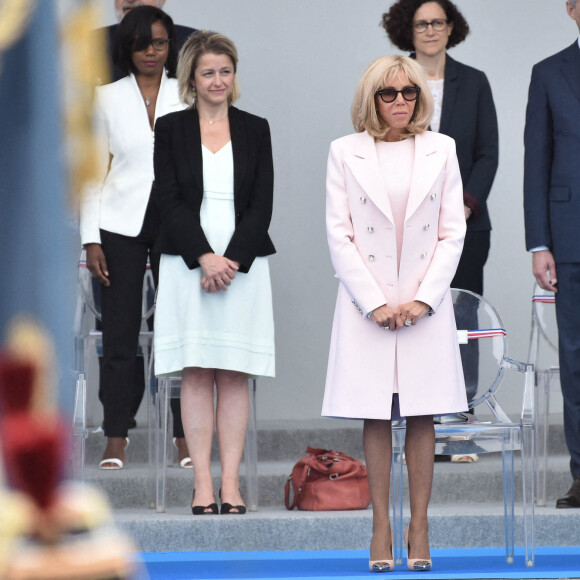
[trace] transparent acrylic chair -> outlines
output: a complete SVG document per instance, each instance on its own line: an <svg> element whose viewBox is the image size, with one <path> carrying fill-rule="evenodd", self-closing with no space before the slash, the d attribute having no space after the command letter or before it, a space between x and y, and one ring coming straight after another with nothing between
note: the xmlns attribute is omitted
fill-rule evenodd
<svg viewBox="0 0 580 580"><path fill-rule="evenodd" d="M82 479L84 475L84 439L82 444L77 439L77 433L83 432L86 439L86 394L87 384L91 382L88 374L92 368L90 362L91 357L98 355L102 352L102 331L96 328L96 321L101 319L99 285L92 277L87 267L85 250L83 248L78 264L77 295L77 301L74 326L75 346L75 365L77 376L73 425L74 436L73 457L73 471L76 477ZM153 332L148 329L147 324L154 312L154 284L153 275L148 262L144 279L142 298L142 326L139 336L138 350L137 354L143 356L144 368L144 376L147 377L150 355L152 348Z"/></svg>
<svg viewBox="0 0 580 580"><path fill-rule="evenodd" d="M497 312L490 303L480 296L470 291L451 289L470 409L485 404L494 418L489 422L479 422L475 416L465 422L435 424L436 455L501 452L503 459L503 477L505 520L506 559L509 564L514 561L514 451L520 450L522 475L525 560L527 566L534 565L534 409L533 366L507 357L507 339L503 324ZM403 456L405 440L405 421L393 424L392 504L394 531L394 556L398 564L402 562L403 534ZM496 393L503 380L506 370L512 370L522 374L523 392L520 420L514 421L503 411L496 398Z"/></svg>
<svg viewBox="0 0 580 580"><path fill-rule="evenodd" d="M555 307L555 297L554 293L541 289L539 285L535 283L532 298L532 309L530 342L528 354L528 362L534 365L535 371L536 399L536 503L540 506L545 506L547 502L547 489L546 482L548 459L549 403L551 390L558 387L558 382L560 370L558 362L558 336Z"/></svg>
<svg viewBox="0 0 580 580"><path fill-rule="evenodd" d="M150 507L160 513L165 512L166 496L166 469L173 451L171 447L171 438L167 436L169 432L170 398L179 398L181 394L181 379L177 377L165 378L156 378L150 371L149 424L149 442L150 490L151 503ZM246 435L244 450L245 469L247 492L247 511L258 511L258 475L256 404L257 379L252 378L248 380L249 386L250 403L248 427ZM150 370L154 367L152 363Z"/></svg>

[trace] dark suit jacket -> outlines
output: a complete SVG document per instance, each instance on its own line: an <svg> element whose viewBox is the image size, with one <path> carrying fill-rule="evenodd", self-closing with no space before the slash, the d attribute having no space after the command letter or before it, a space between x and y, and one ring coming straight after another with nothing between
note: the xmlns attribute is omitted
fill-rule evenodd
<svg viewBox="0 0 580 580"><path fill-rule="evenodd" d="M494 179L498 164L498 128L496 112L490 86L487 77L483 72L459 62L447 55L446 60L441 121L439 131L455 140L457 153L464 190L464 201L472 210L473 214L467 222L467 231L490 231L491 227L487 206L487 201Z"/></svg>
<svg viewBox="0 0 580 580"><path fill-rule="evenodd" d="M200 223L200 211L203 195L203 169L199 117L196 109L191 108L161 117L156 121L154 157L155 182L154 197L162 219L161 233L157 247L161 253L181 255L190 269L198 267L198 257L205 253L213 251L207 240ZM236 228L223 256L240 263L240 272L248 272L255 258L276 253L268 233L273 203L273 163L269 125L266 120L230 106L229 119L234 165L234 197Z"/></svg>
<svg viewBox="0 0 580 580"><path fill-rule="evenodd" d="M552 252L557 263L580 263L580 51L577 40L571 46L533 66L529 94L524 137L525 151L524 176L524 201L526 240L527 249L546 245Z"/></svg>
<svg viewBox="0 0 580 580"><path fill-rule="evenodd" d="M112 57L113 57L113 51L115 34L118 28L119 24L114 24L98 30L104 30L107 38L107 56L109 64L110 76L110 82L116 81L126 76L126 74L114 65ZM196 29L175 24L174 25L178 49L179 51L187 39Z"/></svg>

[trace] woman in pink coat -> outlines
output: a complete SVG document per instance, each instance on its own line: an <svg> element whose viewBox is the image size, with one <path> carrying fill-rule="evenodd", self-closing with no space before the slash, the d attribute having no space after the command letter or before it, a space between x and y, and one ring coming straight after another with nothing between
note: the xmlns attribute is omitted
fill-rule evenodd
<svg viewBox="0 0 580 580"><path fill-rule="evenodd" d="M394 569L388 507L391 455L391 420L406 418L406 457L409 476L411 519L405 534L408 539L407 563L410 570L430 570L427 510L432 484L435 440L432 415L466 411L467 407L450 287L461 254L465 231L462 186L453 138L428 131L434 104L420 65L405 56L385 56L372 61L360 81L350 110L356 132L331 143L327 173L327 230L331 257L339 282L322 415L332 417L364 419L363 442L373 509L373 536L370 548L370 570L380 572Z"/></svg>

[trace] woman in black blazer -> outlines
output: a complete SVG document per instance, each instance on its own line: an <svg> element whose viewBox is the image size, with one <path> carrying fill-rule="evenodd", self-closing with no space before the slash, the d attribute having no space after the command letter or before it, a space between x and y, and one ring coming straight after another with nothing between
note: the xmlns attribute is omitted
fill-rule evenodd
<svg viewBox="0 0 580 580"><path fill-rule="evenodd" d="M158 119L155 129L155 199L163 220L157 249L162 253L157 301L154 346L156 376L180 375L182 379L182 418L194 468L194 494L191 508L195 516L218 513L210 469L210 455L215 421L220 445L221 465L221 513L246 513L239 489L238 476L249 412L248 376L274 376L274 336L271 291L267 257L276 251L268 234L273 202L273 165L269 127L266 120L232 107L239 93L236 76L237 52L231 40L214 32L195 32L183 46L177 73L181 100L190 108ZM214 384L218 394L214 422Z"/></svg>
<svg viewBox="0 0 580 580"><path fill-rule="evenodd" d="M491 89L485 73L452 59L446 50L461 43L469 32L469 27L464 17L450 0L397 0L382 17L382 23L392 43L402 50L413 51L412 56L424 67L435 102L435 112L430 129L450 136L455 140L464 193L464 206L467 229L462 256L451 286L483 294L483 270L489 253L491 225L487 207L487 201L498 165L498 125ZM478 376L478 348L475 341L461 347L468 400L473 399L477 390ZM451 456L452 461L472 462L478 460L475 454ZM471 327L470 321L456 321L463 328Z"/></svg>

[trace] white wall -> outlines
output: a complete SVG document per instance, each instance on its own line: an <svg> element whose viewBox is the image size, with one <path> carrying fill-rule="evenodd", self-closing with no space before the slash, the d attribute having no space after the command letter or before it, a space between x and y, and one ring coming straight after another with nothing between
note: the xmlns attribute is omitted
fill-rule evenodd
<svg viewBox="0 0 580 580"><path fill-rule="evenodd" d="M271 258L277 340L277 378L259 381L259 419L293 420L319 417L336 289L326 244L324 216L326 160L330 141L352 131L348 112L356 83L367 64L378 55L399 52L391 46L378 22L391 3L377 0L276 0L168 0L165 7L177 23L221 32L234 39L240 54L239 76L243 95L237 106L269 119L272 131L276 174L275 205L271 234L279 253ZM579 33L573 21L565 14L565 0L455 0L473 29L466 42L450 51L454 58L486 71L492 87L499 118L500 136L500 164L489 203L493 225L491 254L485 272L486 296L501 312L508 335L511 356L524 360L527 354L532 288L531 261L524 248L522 197L523 167L523 132L528 86L532 64L572 43ZM508 387L501 398L508 413L518 412L518 388L512 394ZM113 22L112 0L101 0L106 7L106 23Z"/></svg>

